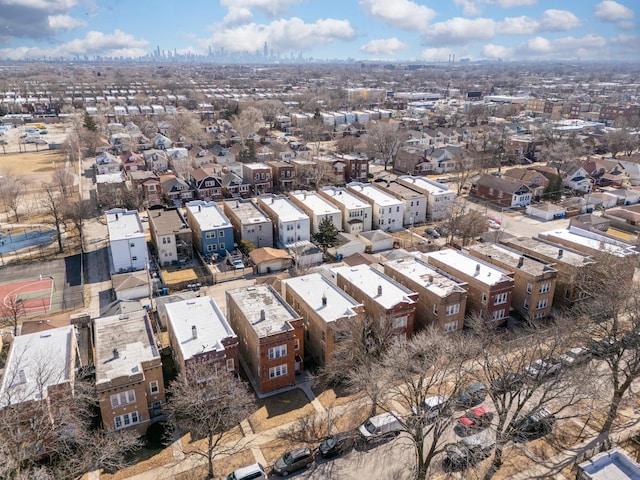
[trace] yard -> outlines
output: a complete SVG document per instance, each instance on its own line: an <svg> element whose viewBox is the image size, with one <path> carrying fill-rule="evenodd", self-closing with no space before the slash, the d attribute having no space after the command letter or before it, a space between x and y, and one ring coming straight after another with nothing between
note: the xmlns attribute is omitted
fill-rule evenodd
<svg viewBox="0 0 640 480"><path fill-rule="evenodd" d="M315 412L314 408L302 390L298 389L295 389L273 396L257 400L257 409L248 419L253 431L257 433L298 420Z"/></svg>

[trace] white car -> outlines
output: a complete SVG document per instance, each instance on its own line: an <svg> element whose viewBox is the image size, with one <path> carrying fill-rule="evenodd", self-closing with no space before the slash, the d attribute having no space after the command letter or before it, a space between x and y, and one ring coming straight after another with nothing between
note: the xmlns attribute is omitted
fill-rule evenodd
<svg viewBox="0 0 640 480"><path fill-rule="evenodd" d="M489 220L488 223L489 227L493 229L500 229L501 227L501 225L494 220Z"/></svg>
<svg viewBox="0 0 640 480"><path fill-rule="evenodd" d="M546 359L540 359L536 360L530 365L524 368L525 373L530 377L534 379L541 379L550 376L554 375L559 372L562 366L560 362L553 358L548 358Z"/></svg>
<svg viewBox="0 0 640 480"><path fill-rule="evenodd" d="M586 361L590 358L590 354L589 350L585 347L576 347L571 349L564 354L559 357L560 362L564 365L570 367L581 363Z"/></svg>

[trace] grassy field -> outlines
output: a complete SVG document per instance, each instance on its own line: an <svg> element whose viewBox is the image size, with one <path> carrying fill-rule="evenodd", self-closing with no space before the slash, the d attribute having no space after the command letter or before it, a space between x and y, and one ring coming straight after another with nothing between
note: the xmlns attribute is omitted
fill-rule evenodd
<svg viewBox="0 0 640 480"><path fill-rule="evenodd" d="M0 154L0 172L10 172L17 175L24 175L31 181L41 182L51 180L51 174L57 166L64 165L65 159L64 153L60 151L46 149L36 152Z"/></svg>

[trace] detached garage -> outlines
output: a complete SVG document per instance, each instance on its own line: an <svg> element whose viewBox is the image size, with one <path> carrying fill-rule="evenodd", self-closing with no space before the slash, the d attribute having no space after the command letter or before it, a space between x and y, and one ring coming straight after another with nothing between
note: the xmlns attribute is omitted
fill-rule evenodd
<svg viewBox="0 0 640 480"><path fill-rule="evenodd" d="M545 221L552 220L555 218L563 218L566 214L565 208L559 205L554 204L547 202L544 202L533 205L528 205L526 208L526 214L531 216L537 218L541 219Z"/></svg>

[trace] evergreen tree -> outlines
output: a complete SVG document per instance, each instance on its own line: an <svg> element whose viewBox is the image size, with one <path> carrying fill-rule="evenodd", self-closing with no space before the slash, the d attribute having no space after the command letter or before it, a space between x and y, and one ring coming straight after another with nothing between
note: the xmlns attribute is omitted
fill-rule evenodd
<svg viewBox="0 0 640 480"><path fill-rule="evenodd" d="M554 175L549 181L549 182L543 193L543 199L551 201L558 201L561 199L563 188L563 183L561 175Z"/></svg>
<svg viewBox="0 0 640 480"><path fill-rule="evenodd" d="M318 231L313 235L313 239L316 243L322 247L325 256L327 252L327 249L336 246L338 243L338 237L337 239L338 230L329 217L325 217L320 223L318 227Z"/></svg>
<svg viewBox="0 0 640 480"><path fill-rule="evenodd" d="M97 132L98 130L98 126L94 119L93 118L89 113L85 112L83 124L83 127L89 131L93 132Z"/></svg>

